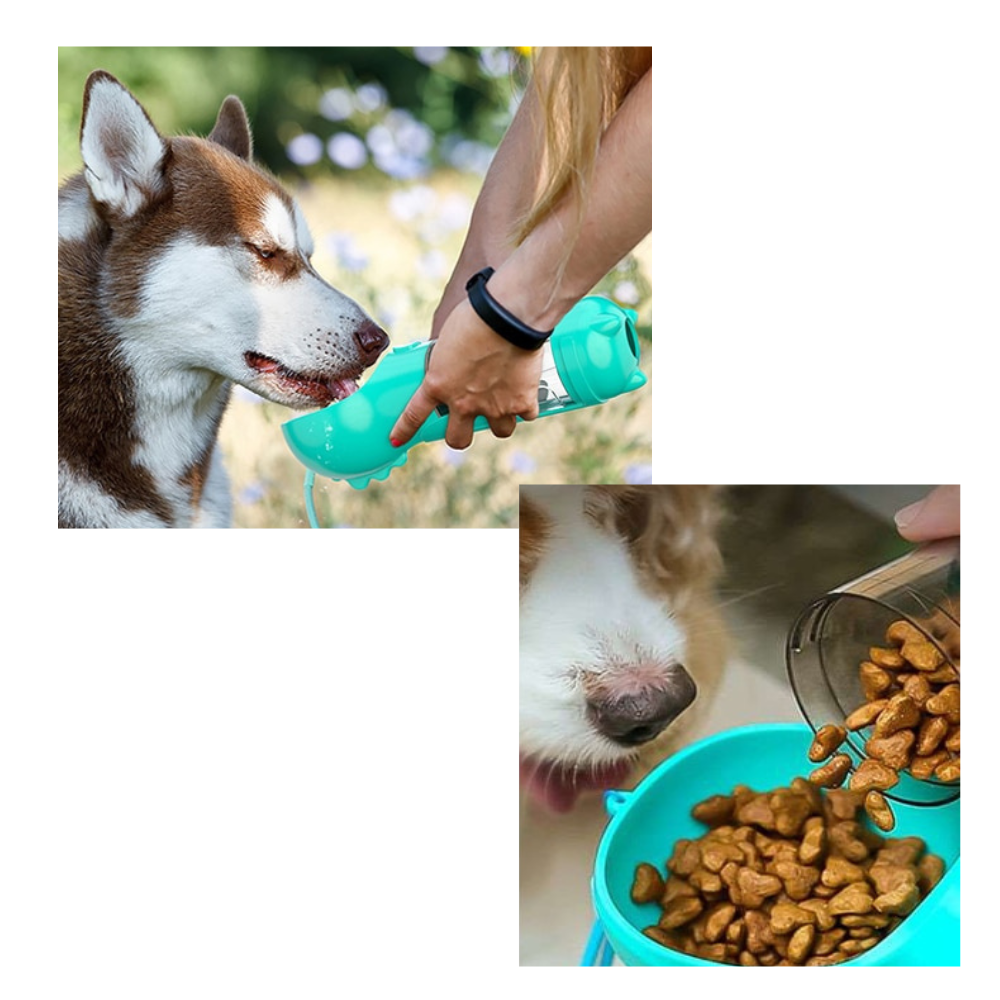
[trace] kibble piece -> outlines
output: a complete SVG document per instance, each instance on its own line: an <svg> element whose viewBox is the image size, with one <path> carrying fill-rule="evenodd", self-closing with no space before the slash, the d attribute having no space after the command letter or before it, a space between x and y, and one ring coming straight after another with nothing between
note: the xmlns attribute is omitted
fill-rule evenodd
<svg viewBox="0 0 1000 1000"><path fill-rule="evenodd" d="M877 699L860 706L847 716L844 725L847 730L854 731L864 728L872 724L879 715L888 705L888 699Z"/></svg>
<svg viewBox="0 0 1000 1000"><path fill-rule="evenodd" d="M688 839L679 839L675 845L674 851L666 866L668 870L674 874L682 876L689 876L701 864L699 846Z"/></svg>
<svg viewBox="0 0 1000 1000"><path fill-rule="evenodd" d="M812 910L801 907L793 903L786 903L776 902L770 912L770 922L772 931L776 934L787 934L799 927L808 924L812 925L816 923L816 915Z"/></svg>
<svg viewBox="0 0 1000 1000"><path fill-rule="evenodd" d="M764 829L773 830L775 822L774 815L769 804L769 795L755 795L738 804L735 813L735 817L739 823L754 825Z"/></svg>
<svg viewBox="0 0 1000 1000"><path fill-rule="evenodd" d="M921 717L920 707L907 695L902 692L893 696L875 720L873 731L874 737L886 737L903 729L913 727L919 724Z"/></svg>
<svg viewBox="0 0 1000 1000"><path fill-rule="evenodd" d="M960 751L960 726L956 725L950 730L944 744L945 748L956 753Z"/></svg>
<svg viewBox="0 0 1000 1000"><path fill-rule="evenodd" d="M920 896L915 877L911 871L908 879L902 880L889 891L876 897L873 902L875 908L879 913L906 915L912 911L920 901Z"/></svg>
<svg viewBox="0 0 1000 1000"><path fill-rule="evenodd" d="M819 879L820 875L819 869L811 865L803 865L787 859L773 863L774 872L783 882L786 895L793 901L801 901L808 898Z"/></svg>
<svg viewBox="0 0 1000 1000"><path fill-rule="evenodd" d="M886 640L894 645L901 646L909 641L925 641L925 636L921 631L907 621L900 620L891 624L888 628L886 634Z"/></svg>
<svg viewBox="0 0 1000 1000"><path fill-rule="evenodd" d="M916 740L915 753L921 756L926 756L936 751L948 733L949 725L946 719L941 716L932 716L924 719L920 726Z"/></svg>
<svg viewBox="0 0 1000 1000"><path fill-rule="evenodd" d="M732 820L735 806L735 800L732 796L714 795L694 806L692 810L692 817L708 826L713 827L728 823Z"/></svg>
<svg viewBox="0 0 1000 1000"><path fill-rule="evenodd" d="M844 781L852 765L852 759L847 754L837 754L826 763L815 769L809 774L809 781L819 786L828 788L840 786Z"/></svg>
<svg viewBox="0 0 1000 1000"><path fill-rule="evenodd" d="M917 737L912 729L903 729L889 736L881 737L872 736L865 744L866 753L896 771L904 770L909 764Z"/></svg>
<svg viewBox="0 0 1000 1000"><path fill-rule="evenodd" d="M789 789L780 789L772 793L768 802L774 816L775 830L780 836L790 838L798 836L804 823L812 813L812 803L810 799Z"/></svg>
<svg viewBox="0 0 1000 1000"><path fill-rule="evenodd" d="M869 889L864 883L857 882L846 887L829 900L828 907L830 914L837 915L852 913L863 914L871 911L874 902Z"/></svg>
<svg viewBox="0 0 1000 1000"><path fill-rule="evenodd" d="M737 878L737 882L743 901L743 905L751 909L757 909L762 905L764 900L781 892L783 887L781 880L775 876L757 872L745 867L740 869Z"/></svg>
<svg viewBox="0 0 1000 1000"><path fill-rule="evenodd" d="M801 965L810 954L816 935L816 929L811 923L798 928L793 934L787 945L787 958L793 965Z"/></svg>
<svg viewBox="0 0 1000 1000"><path fill-rule="evenodd" d="M849 860L857 863L866 860L871 852L869 846L862 837L863 830L862 825L855 821L841 821L831 825L828 829L828 837L832 851Z"/></svg>
<svg viewBox="0 0 1000 1000"><path fill-rule="evenodd" d="M865 877L864 869L842 857L834 856L828 859L821 875L821 879L824 885L839 889L856 882L862 882Z"/></svg>
<svg viewBox="0 0 1000 1000"><path fill-rule="evenodd" d="M861 763L852 776L850 783L851 790L866 793L871 789L884 790L894 787L899 781L898 774L891 768L877 760L870 758Z"/></svg>
<svg viewBox="0 0 1000 1000"><path fill-rule="evenodd" d="M721 902L712 907L705 915L704 933L706 940L710 943L720 942L736 913L736 906L727 902Z"/></svg>
<svg viewBox="0 0 1000 1000"><path fill-rule="evenodd" d="M914 756L910 766L910 773L919 780L927 780L933 776L937 767L951 758L947 750L940 750L927 756Z"/></svg>
<svg viewBox="0 0 1000 1000"><path fill-rule="evenodd" d="M843 727L832 724L828 724L821 727L816 733L807 754L810 761L818 763L828 759L844 741L847 733Z"/></svg>
<svg viewBox="0 0 1000 1000"><path fill-rule="evenodd" d="M643 929L642 933L663 946L671 948L676 948L678 943L675 937L658 925L653 925Z"/></svg>
<svg viewBox="0 0 1000 1000"><path fill-rule="evenodd" d="M911 640L904 643L900 652L904 659L911 665L922 671L932 671L938 668L944 660L944 656L934 644L925 640Z"/></svg>
<svg viewBox="0 0 1000 1000"><path fill-rule="evenodd" d="M859 678L866 701L875 700L889 690L895 682L893 675L884 669L868 661L864 661L859 668Z"/></svg>
<svg viewBox="0 0 1000 1000"><path fill-rule="evenodd" d="M927 700L934 692L930 682L930 678L924 675L914 674L906 677L903 683L903 692L911 698L919 707L923 708Z"/></svg>
<svg viewBox="0 0 1000 1000"><path fill-rule="evenodd" d="M940 716L957 714L960 710L960 689L958 684L950 684L945 687L937 694L929 698L925 705L926 710L932 714Z"/></svg>
<svg viewBox="0 0 1000 1000"><path fill-rule="evenodd" d="M646 863L642 863L637 866L631 890L631 897L634 902L642 904L657 901L662 897L664 890L664 880L653 865Z"/></svg>
<svg viewBox="0 0 1000 1000"><path fill-rule="evenodd" d="M807 824L798 852L799 861L804 865L812 865L821 860L825 856L827 847L827 837L825 825L819 817L813 817L818 821L816 825L810 829Z"/></svg>
<svg viewBox="0 0 1000 1000"><path fill-rule="evenodd" d="M952 782L960 779L960 761L957 759L950 759L938 765L933 772L935 777L944 782Z"/></svg>
<svg viewBox="0 0 1000 1000"><path fill-rule="evenodd" d="M898 649L890 648L873 647L869 649L869 657L870 661L881 667L891 669L898 669L904 667L906 662L903 658Z"/></svg>
<svg viewBox="0 0 1000 1000"><path fill-rule="evenodd" d="M874 824L881 830L887 832L892 830L895 825L895 816L885 796L876 790L872 790L867 793L865 800L865 811Z"/></svg>
<svg viewBox="0 0 1000 1000"><path fill-rule="evenodd" d="M702 912L704 905L700 897L677 897L663 908L663 914L658 922L659 926L666 930L675 929L682 926L692 920Z"/></svg>

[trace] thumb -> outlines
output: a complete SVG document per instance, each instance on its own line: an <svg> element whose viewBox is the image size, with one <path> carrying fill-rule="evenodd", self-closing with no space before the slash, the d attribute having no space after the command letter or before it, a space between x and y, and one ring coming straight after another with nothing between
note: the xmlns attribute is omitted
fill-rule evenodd
<svg viewBox="0 0 1000 1000"><path fill-rule="evenodd" d="M896 525L901 535L908 540L917 542L958 536L960 532L960 487L956 485L937 486L926 498L900 510L895 516Z"/></svg>
<svg viewBox="0 0 1000 1000"><path fill-rule="evenodd" d="M394 447L400 447L408 443L420 428L434 409L437 402L426 389L422 382L397 420L390 434L390 441Z"/></svg>

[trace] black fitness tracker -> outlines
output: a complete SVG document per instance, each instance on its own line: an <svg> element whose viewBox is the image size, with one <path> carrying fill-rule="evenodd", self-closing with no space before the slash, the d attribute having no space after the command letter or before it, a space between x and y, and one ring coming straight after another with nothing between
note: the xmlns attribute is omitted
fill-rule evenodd
<svg viewBox="0 0 1000 1000"><path fill-rule="evenodd" d="M494 272L494 268L486 267L472 276L467 282L466 287L470 303L483 322L507 341L520 348L531 351L537 350L542 347L553 331L538 331L523 323L501 305L491 296L486 287L487 282Z"/></svg>

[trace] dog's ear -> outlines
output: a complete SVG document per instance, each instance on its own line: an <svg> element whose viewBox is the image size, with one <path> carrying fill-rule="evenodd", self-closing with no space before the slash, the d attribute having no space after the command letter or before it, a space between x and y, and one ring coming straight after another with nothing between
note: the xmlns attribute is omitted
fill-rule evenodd
<svg viewBox="0 0 1000 1000"><path fill-rule="evenodd" d="M252 139L248 117L242 102L235 96L231 95L226 98L221 107L214 127L207 139L222 146L239 157L249 161L252 155Z"/></svg>
<svg viewBox="0 0 1000 1000"><path fill-rule="evenodd" d="M115 77L102 69L90 74L85 86L80 141L86 180L94 198L112 212L126 218L133 216L143 207L164 195L168 189L164 166L168 148L141 105Z"/></svg>

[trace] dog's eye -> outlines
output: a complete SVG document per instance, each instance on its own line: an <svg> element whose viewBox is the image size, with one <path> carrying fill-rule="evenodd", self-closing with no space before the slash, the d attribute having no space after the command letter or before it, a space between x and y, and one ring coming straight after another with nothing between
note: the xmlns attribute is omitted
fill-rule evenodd
<svg viewBox="0 0 1000 1000"><path fill-rule="evenodd" d="M278 251L252 243L246 243L247 247L253 251L257 256L263 260L270 260L276 257Z"/></svg>

